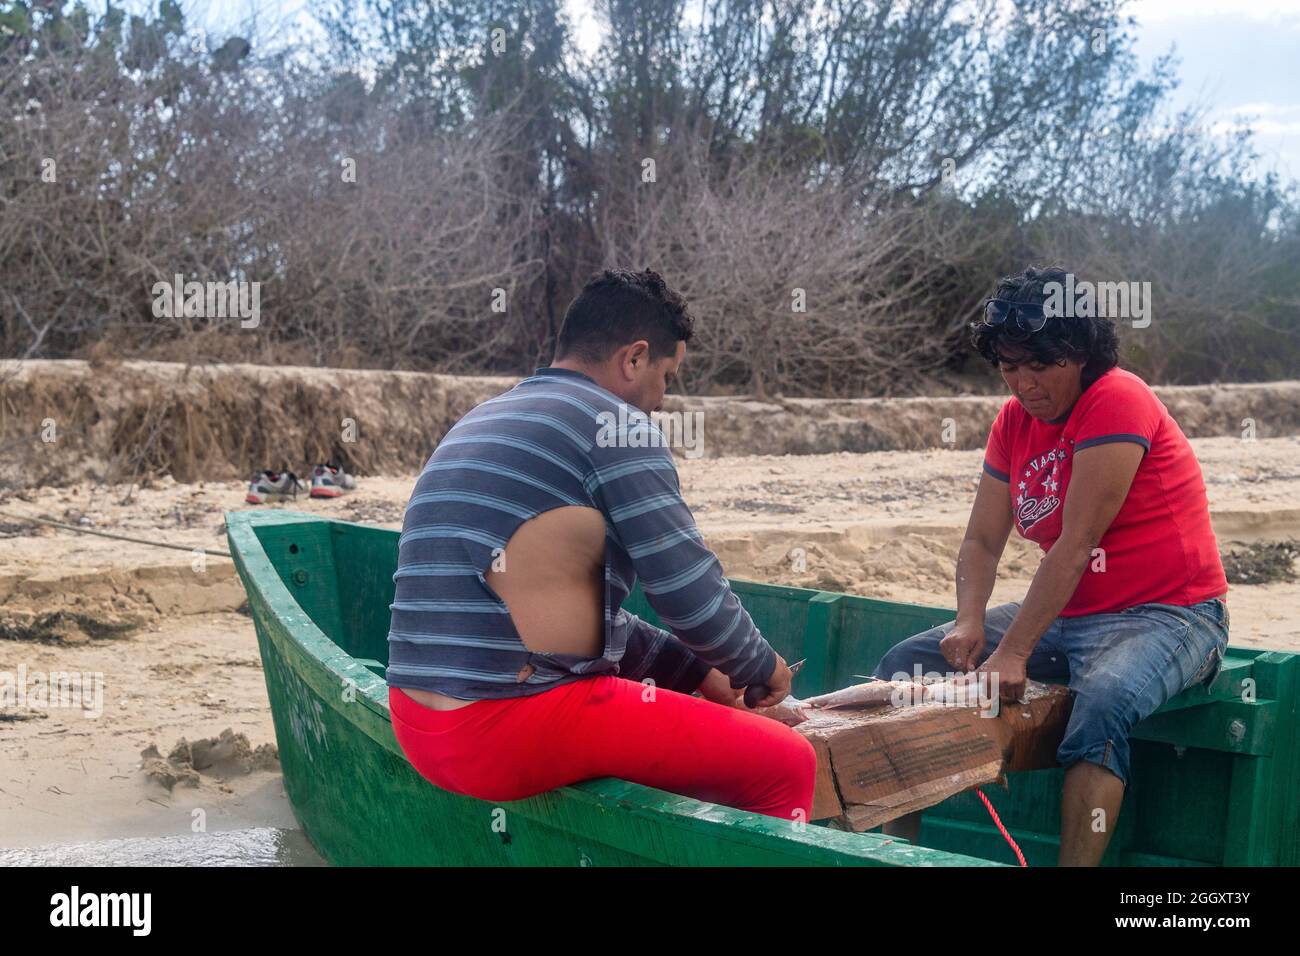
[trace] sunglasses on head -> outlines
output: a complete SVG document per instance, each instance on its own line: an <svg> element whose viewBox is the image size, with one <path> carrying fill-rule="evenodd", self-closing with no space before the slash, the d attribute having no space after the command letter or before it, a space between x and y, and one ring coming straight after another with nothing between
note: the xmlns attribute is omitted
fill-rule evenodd
<svg viewBox="0 0 1300 956"><path fill-rule="evenodd" d="M1012 302L994 298L986 301L983 310L983 325L995 327L1009 322L1021 329L1027 334L1040 332L1046 325L1048 317L1042 304Z"/></svg>

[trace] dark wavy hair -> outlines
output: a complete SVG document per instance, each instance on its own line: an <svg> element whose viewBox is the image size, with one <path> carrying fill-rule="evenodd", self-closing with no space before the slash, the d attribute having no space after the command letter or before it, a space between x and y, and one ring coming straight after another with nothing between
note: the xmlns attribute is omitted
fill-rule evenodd
<svg viewBox="0 0 1300 956"><path fill-rule="evenodd" d="M587 361L601 362L619 348L642 338L649 343L652 361L676 354L678 341L688 341L693 335L693 319L683 298L669 287L657 272L647 269L642 272L623 270L606 270L587 283L567 309L557 340L556 359L575 355Z"/></svg>
<svg viewBox="0 0 1300 956"><path fill-rule="evenodd" d="M984 325L982 312L971 325L973 347L996 368L1000 365L999 347L1010 353L1027 355L1039 363L1060 365L1071 360L1082 363L1081 384L1085 390L1108 370L1117 366L1119 345L1113 320L1103 317L1049 317L1045 326L1038 332L1029 333L1012 318L998 326ZM1044 269L1029 267L1021 275L1005 277L1000 280L992 297L1009 302L1042 305L1046 302L1045 284L1054 282L1066 285L1067 270L1055 267Z"/></svg>

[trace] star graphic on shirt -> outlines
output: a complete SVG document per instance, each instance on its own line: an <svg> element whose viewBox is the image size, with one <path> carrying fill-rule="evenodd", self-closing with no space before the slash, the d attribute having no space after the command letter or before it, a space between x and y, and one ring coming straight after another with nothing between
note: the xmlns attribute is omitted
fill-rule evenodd
<svg viewBox="0 0 1300 956"><path fill-rule="evenodd" d="M1054 492L1057 490L1059 482L1055 481L1050 481L1049 486L1050 490Z"/></svg>
<svg viewBox="0 0 1300 956"><path fill-rule="evenodd" d="M1018 483L1018 488L1022 491L1026 490L1026 483L1022 481Z"/></svg>

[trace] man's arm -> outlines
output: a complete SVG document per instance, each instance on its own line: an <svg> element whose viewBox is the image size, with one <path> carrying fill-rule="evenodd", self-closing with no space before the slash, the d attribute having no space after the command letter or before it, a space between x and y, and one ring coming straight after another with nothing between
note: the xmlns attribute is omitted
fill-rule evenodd
<svg viewBox="0 0 1300 956"><path fill-rule="evenodd" d="M957 618L940 644L940 651L951 666L959 670L972 670L978 664L986 644L984 633L985 612L996 578L996 571L1012 526L1012 512L1006 484L1001 475L995 475L986 469L981 479L958 557L956 570Z"/></svg>
<svg viewBox="0 0 1300 956"><path fill-rule="evenodd" d="M760 633L723 576L720 562L702 542L702 536L680 493L675 464L668 448L650 441L628 437L616 446L593 448L594 469L588 480L589 490L632 562L650 605L676 637L702 661L730 676L733 687L770 682L779 658ZM638 428L654 428L648 424L629 424L629 433Z"/></svg>
<svg viewBox="0 0 1300 956"><path fill-rule="evenodd" d="M688 694L698 690L711 668L672 634L620 609L618 625L627 628L626 650L620 664L620 676L637 681L652 680L656 686Z"/></svg>
<svg viewBox="0 0 1300 956"><path fill-rule="evenodd" d="M986 608L996 580L996 571L1012 528L1013 515L1006 483L985 472L982 476L958 557L956 571L957 621L983 626Z"/></svg>
<svg viewBox="0 0 1300 956"><path fill-rule="evenodd" d="M1024 664L1043 634L1069 602L1097 546L1124 503L1146 449L1140 444L1121 440L1076 451L1072 473L1063 508L1062 533L1042 561L1017 616L992 655L981 669L998 672L1003 698L1016 699L1024 688Z"/></svg>
<svg viewBox="0 0 1300 956"><path fill-rule="evenodd" d="M669 632L653 626L634 615L622 612L629 628L625 655L620 663L620 676L637 681L651 680L656 686L686 694L698 693L707 700L727 706L739 706L741 690L732 688L726 675L701 660Z"/></svg>

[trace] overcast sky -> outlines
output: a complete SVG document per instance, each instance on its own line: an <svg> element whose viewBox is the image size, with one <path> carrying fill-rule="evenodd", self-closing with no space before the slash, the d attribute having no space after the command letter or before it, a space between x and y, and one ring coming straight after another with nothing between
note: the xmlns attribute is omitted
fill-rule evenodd
<svg viewBox="0 0 1300 956"><path fill-rule="evenodd" d="M1174 47L1181 62L1178 72L1183 84L1177 94L1180 103L1197 102L1210 107L1210 119L1225 129L1250 117L1263 169L1277 169L1290 179L1300 179L1300 0L1137 0L1130 9L1138 21L1137 48L1145 63Z"/></svg>

